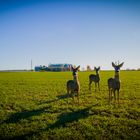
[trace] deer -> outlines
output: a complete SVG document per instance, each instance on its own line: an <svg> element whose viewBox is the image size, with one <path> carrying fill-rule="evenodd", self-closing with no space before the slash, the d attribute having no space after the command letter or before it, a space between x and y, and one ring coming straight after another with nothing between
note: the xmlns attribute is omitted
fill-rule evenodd
<svg viewBox="0 0 140 140"><path fill-rule="evenodd" d="M100 92L100 85L99 81L100 83L100 78L99 73L100 67L96 68L95 66L94 69L96 71L96 75L94 74L89 75L89 90L91 90L91 85L93 81L95 84L95 91L96 93L97 85L98 83L98 88Z"/></svg>
<svg viewBox="0 0 140 140"><path fill-rule="evenodd" d="M78 78L78 69L80 68L80 64L78 67L74 68L73 66L71 67L72 69L73 80L71 80L67 81L67 94L70 96L71 93L72 97L74 101L74 95L76 95L78 99L78 103L79 101L79 96L80 86Z"/></svg>
<svg viewBox="0 0 140 140"><path fill-rule="evenodd" d="M109 78L108 81L109 97L109 103L112 99L112 91L114 95L114 99L116 100L116 90L117 92L117 99L119 103L119 98L120 84L119 72L121 67L122 67L124 63L123 61L120 65L118 61L118 65L116 62L115 65L112 61L112 66L115 70L115 73L114 78Z"/></svg>

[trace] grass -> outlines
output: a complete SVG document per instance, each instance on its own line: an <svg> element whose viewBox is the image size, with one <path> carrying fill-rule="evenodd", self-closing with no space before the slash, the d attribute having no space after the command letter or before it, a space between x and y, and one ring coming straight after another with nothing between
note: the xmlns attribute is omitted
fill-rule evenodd
<svg viewBox="0 0 140 140"><path fill-rule="evenodd" d="M114 139L140 139L140 71L121 71L120 74L121 83L120 100L119 104L113 100L110 105L108 102L108 98L107 79L114 76L114 71L101 71L100 74L101 80L100 85L101 87L101 91L94 92L94 83L92 86L92 92L88 92L88 78L89 74L95 72L79 72L79 79L81 88L80 95L80 101L79 106L77 100L73 101L72 98L68 98L66 91L66 81L73 78L71 72L4 72L0 72L0 139L31 139L35 140L38 139L42 140L50 139L54 140L59 139L63 140L68 139L80 140L89 139L99 139L103 140Z"/></svg>

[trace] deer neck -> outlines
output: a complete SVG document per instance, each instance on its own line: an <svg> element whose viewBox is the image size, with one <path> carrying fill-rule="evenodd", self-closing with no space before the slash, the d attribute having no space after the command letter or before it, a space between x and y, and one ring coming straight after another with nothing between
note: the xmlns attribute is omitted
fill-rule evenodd
<svg viewBox="0 0 140 140"><path fill-rule="evenodd" d="M73 81L76 83L80 82L78 81L78 77L79 76L75 75Z"/></svg>
<svg viewBox="0 0 140 140"><path fill-rule="evenodd" d="M115 72L114 79L118 80L119 82L119 72Z"/></svg>
<svg viewBox="0 0 140 140"><path fill-rule="evenodd" d="M99 79L99 73L96 73L96 75Z"/></svg>

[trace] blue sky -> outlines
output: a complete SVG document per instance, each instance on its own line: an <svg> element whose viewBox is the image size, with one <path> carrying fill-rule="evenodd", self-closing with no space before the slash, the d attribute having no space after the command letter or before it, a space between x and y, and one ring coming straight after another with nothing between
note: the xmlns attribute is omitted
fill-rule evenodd
<svg viewBox="0 0 140 140"><path fill-rule="evenodd" d="M0 0L0 70L9 69L30 69L31 58L33 62L33 66L38 65L47 65L50 63L70 63L76 65L81 65L81 67L85 67L89 64L92 68L95 66L101 66L101 69L113 69L110 62L115 61L125 62L122 69L131 68L140 68L140 4L139 0L70 0L7 0Z"/></svg>

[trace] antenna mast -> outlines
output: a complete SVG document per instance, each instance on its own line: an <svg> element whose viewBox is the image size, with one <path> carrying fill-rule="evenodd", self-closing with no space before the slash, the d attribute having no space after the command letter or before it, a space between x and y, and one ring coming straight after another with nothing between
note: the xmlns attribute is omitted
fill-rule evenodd
<svg viewBox="0 0 140 140"><path fill-rule="evenodd" d="M32 58L31 61L31 72L33 70L32 67Z"/></svg>

